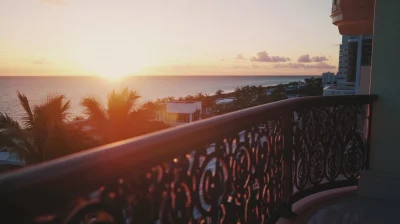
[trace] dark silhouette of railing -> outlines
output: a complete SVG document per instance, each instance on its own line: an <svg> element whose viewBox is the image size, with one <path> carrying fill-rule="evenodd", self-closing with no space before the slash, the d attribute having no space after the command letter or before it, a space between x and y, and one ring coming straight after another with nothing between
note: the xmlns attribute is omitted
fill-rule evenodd
<svg viewBox="0 0 400 224"><path fill-rule="evenodd" d="M291 216L293 203L311 194L324 190L357 184L360 170L368 168L371 105L376 96L359 95L354 96L305 97L280 101L223 115L148 135L104 146L57 160L15 171L0 176L0 209L4 223L218 223L273 223L281 216Z"/></svg>

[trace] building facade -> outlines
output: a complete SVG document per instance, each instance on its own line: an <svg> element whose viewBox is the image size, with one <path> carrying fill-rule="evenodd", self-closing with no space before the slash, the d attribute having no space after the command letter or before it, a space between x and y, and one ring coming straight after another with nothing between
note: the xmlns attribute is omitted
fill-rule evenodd
<svg viewBox="0 0 400 224"><path fill-rule="evenodd" d="M167 124L172 126L176 126L184 124L193 122L202 119L202 102L174 101L176 102L168 102L160 105L160 109L156 112L156 120L161 121Z"/></svg>
<svg viewBox="0 0 400 224"><path fill-rule="evenodd" d="M322 84L325 85L329 84L333 84L335 83L337 79L336 80L336 75L334 73L330 72L326 72L322 74Z"/></svg>
<svg viewBox="0 0 400 224"><path fill-rule="evenodd" d="M372 41L372 35L342 35L342 44L340 45L338 70L337 77L337 84L334 86L324 88L324 92L323 95L344 95L363 94L369 93L366 82L369 82L371 69ZM323 84L327 85L324 81L324 72L323 77Z"/></svg>
<svg viewBox="0 0 400 224"><path fill-rule="evenodd" d="M348 87L344 86L340 87L336 86L325 86L323 90L323 96L329 96L346 95L355 95L356 93L354 87Z"/></svg>

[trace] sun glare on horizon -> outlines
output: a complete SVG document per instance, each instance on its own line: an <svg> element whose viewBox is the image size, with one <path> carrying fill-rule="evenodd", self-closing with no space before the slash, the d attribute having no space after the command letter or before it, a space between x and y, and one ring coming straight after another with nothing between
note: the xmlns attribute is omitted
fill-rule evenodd
<svg viewBox="0 0 400 224"><path fill-rule="evenodd" d="M114 48L101 51L97 50L89 49L83 52L79 52L77 59L79 66L85 71L91 74L114 81L115 80L120 80L124 77L131 75L137 75L147 64L143 60L131 53L123 49Z"/></svg>

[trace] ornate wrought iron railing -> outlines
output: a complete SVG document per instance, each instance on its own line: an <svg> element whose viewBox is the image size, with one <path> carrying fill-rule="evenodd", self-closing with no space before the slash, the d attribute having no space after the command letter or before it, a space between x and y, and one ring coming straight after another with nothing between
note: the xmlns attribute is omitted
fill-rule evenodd
<svg viewBox="0 0 400 224"><path fill-rule="evenodd" d="M369 133L371 105L376 96L334 96L330 97L308 97L286 100L239 111L145 136L105 146L43 164L19 170L0 176L0 212L2 222L7 223L227 223L274 223L277 217L291 214L291 205L298 200L316 192L344 186L356 185L360 170L368 168L369 154Z"/></svg>

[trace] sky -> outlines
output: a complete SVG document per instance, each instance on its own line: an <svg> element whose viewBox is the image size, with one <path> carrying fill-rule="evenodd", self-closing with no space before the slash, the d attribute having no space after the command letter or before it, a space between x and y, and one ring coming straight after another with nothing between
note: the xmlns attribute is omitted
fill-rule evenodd
<svg viewBox="0 0 400 224"><path fill-rule="evenodd" d="M140 75L318 75L325 71L337 72L339 46L341 38L336 27L331 23L331 0L155 0L0 0L0 76L94 75L107 76Z"/></svg>

